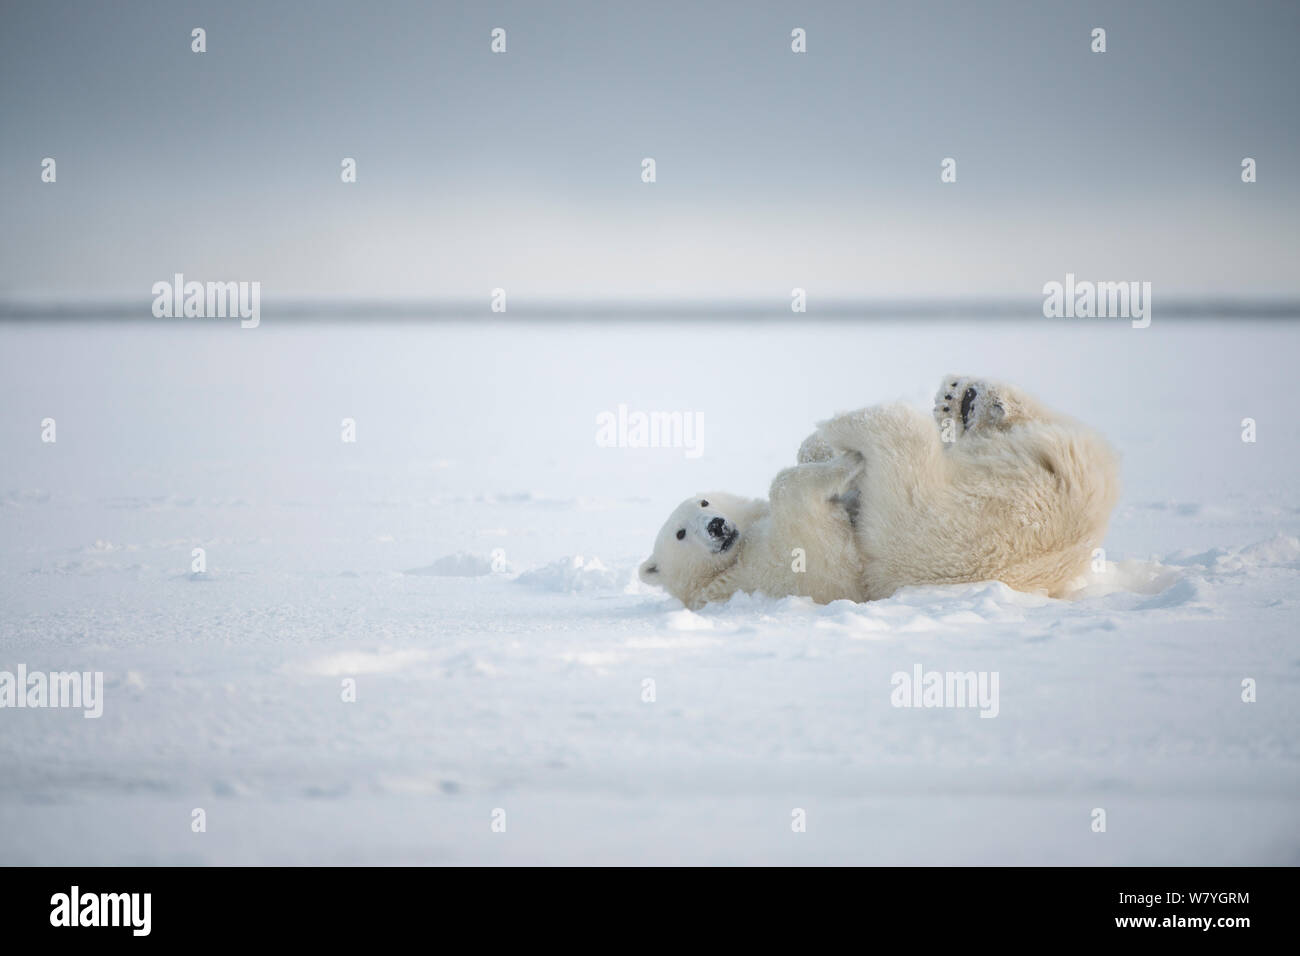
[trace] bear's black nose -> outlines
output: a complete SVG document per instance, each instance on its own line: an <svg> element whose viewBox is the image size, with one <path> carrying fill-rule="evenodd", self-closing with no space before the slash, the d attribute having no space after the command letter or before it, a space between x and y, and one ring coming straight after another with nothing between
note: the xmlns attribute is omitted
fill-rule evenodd
<svg viewBox="0 0 1300 956"><path fill-rule="evenodd" d="M716 538L723 536L723 532L724 520L719 517L715 517L707 524L707 528L709 535Z"/></svg>

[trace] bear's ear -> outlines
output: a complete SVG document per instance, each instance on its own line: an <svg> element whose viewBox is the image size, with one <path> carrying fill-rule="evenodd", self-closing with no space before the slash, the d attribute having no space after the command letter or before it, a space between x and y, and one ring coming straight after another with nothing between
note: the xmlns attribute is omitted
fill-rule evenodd
<svg viewBox="0 0 1300 956"><path fill-rule="evenodd" d="M658 568L653 557L643 562L639 568L638 574L641 581L653 585L658 584Z"/></svg>

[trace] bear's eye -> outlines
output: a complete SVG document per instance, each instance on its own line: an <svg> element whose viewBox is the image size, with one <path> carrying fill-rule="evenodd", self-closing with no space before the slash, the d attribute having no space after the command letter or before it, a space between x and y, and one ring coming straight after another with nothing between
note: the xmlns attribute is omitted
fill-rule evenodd
<svg viewBox="0 0 1300 956"><path fill-rule="evenodd" d="M703 500L699 503L701 507L708 507L709 503L707 500Z"/></svg>
<svg viewBox="0 0 1300 956"><path fill-rule="evenodd" d="M679 529L676 535L676 539L680 540L684 539L686 533L684 529Z"/></svg>

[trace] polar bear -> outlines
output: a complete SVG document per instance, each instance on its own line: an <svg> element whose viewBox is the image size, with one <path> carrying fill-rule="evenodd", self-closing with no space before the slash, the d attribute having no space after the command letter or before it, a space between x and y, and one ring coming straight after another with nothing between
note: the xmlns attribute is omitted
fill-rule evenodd
<svg viewBox="0 0 1300 956"><path fill-rule="evenodd" d="M931 418L901 403L844 413L823 423L800 447L797 465L777 474L768 502L713 492L690 498L672 513L639 573L644 582L660 585L693 609L741 591L779 596L805 595L822 604L837 599L860 601L885 598L902 586L999 580L1015 588L1060 596L1083 571L1103 536L1118 494L1118 461L1107 443L1090 429L1050 410L1013 386L953 374L942 379Z"/></svg>
<svg viewBox="0 0 1300 956"><path fill-rule="evenodd" d="M862 475L863 461L859 454L852 452L782 470L772 482L768 500L743 498L723 492L708 492L689 498L676 508L658 534L651 557L640 565L640 580L663 588L694 610L711 601L724 601L738 591L763 593L774 596L805 595L822 604L838 599L865 600L864 571L853 532L855 482Z"/></svg>

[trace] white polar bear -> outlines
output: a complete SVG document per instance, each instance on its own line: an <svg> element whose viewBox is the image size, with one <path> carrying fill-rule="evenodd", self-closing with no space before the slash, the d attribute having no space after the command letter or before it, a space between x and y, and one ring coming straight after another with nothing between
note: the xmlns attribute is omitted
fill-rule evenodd
<svg viewBox="0 0 1300 956"><path fill-rule="evenodd" d="M1118 493L1117 461L1108 444L1088 428L1054 413L1012 386L948 375L936 395L934 420L901 403L867 408L824 421L799 449L799 465L780 472L771 486L770 503L713 492L690 498L676 509L658 535L652 556L640 566L641 580L662 586L691 608L726 599L738 591L808 596L821 603L837 599L861 601L887 597L902 586L999 580L1015 588L1059 595L1081 574L1102 539Z"/></svg>

